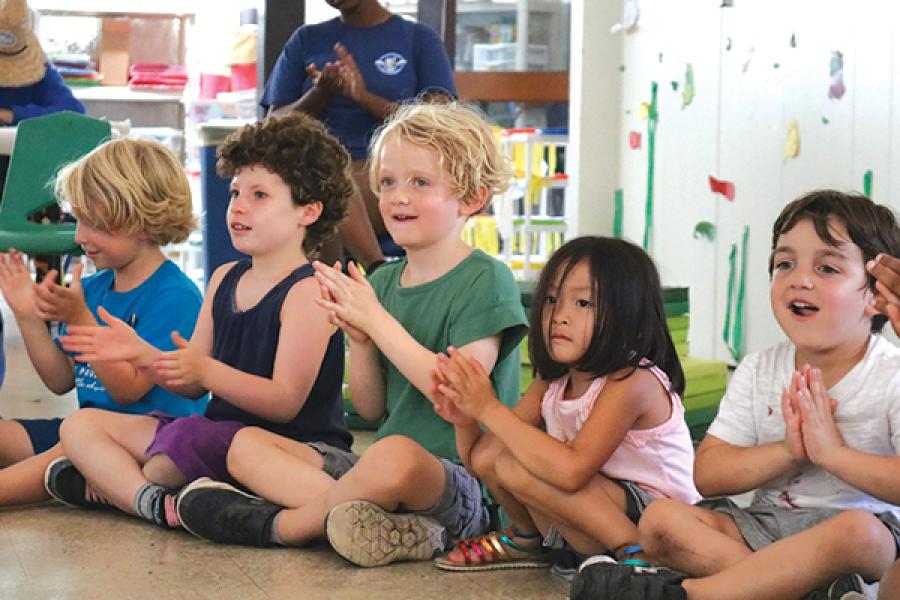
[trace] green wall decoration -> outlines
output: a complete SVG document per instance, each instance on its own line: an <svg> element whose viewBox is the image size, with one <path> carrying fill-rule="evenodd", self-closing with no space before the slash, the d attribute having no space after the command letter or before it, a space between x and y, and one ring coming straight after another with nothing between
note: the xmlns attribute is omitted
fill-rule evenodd
<svg viewBox="0 0 900 600"><path fill-rule="evenodd" d="M746 281L747 249L749 236L749 227L745 226L743 232L740 257L740 275L737 274L737 244L732 244L729 256L729 272L727 292L727 303L723 339L733 359L739 362L744 355L744 340L743 336L744 324ZM737 290L735 295L735 286L737 278Z"/></svg>
<svg viewBox="0 0 900 600"><path fill-rule="evenodd" d="M617 238L621 238L623 234L623 222L624 202L623 189L615 189L614 209L613 236Z"/></svg>
<svg viewBox="0 0 900 600"><path fill-rule="evenodd" d="M643 240L643 249L648 252L652 234L653 224L653 192L655 153L655 137L658 121L657 100L658 84L654 80L651 84L651 100L649 104L647 120L648 136L648 162L647 185L647 193L645 211L645 226Z"/></svg>

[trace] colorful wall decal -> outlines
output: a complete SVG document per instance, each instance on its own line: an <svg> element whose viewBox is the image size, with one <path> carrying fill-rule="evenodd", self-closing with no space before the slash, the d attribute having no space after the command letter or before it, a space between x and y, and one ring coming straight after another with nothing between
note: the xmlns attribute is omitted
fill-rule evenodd
<svg viewBox="0 0 900 600"><path fill-rule="evenodd" d="M693 237L695 239L705 238L711 241L715 239L716 228L714 224L708 221L701 221L696 224L694 228Z"/></svg>
<svg viewBox="0 0 900 600"><path fill-rule="evenodd" d="M635 149L641 148L642 142L642 136L640 132L634 131L629 131L629 144L630 148Z"/></svg>
<svg viewBox="0 0 900 600"><path fill-rule="evenodd" d="M624 198L622 189L615 189L614 206L613 236L617 238L622 238L623 233Z"/></svg>
<svg viewBox="0 0 900 600"><path fill-rule="evenodd" d="M645 211L645 227L643 239L643 248L648 251L653 229L653 194L655 151L655 137L658 119L657 104L658 83L654 80L651 84L651 99L648 109L647 125L648 137L648 161L647 184L647 191Z"/></svg>
<svg viewBox="0 0 900 600"><path fill-rule="evenodd" d="M795 158L800 154L800 135L799 124L797 120L791 120L788 125L785 144L784 143L783 152L784 159Z"/></svg>
<svg viewBox="0 0 900 600"><path fill-rule="evenodd" d="M737 276L737 244L732 244L729 256L729 272L727 292L727 303L723 339L734 361L740 361L744 353L744 341L743 337L744 321L744 301L746 289L746 276L747 250L749 234L749 227L745 226L743 231L740 261L740 274ZM734 288L736 277L738 286L736 294Z"/></svg>
<svg viewBox="0 0 900 600"><path fill-rule="evenodd" d="M688 63L686 66L684 87L682 93L682 110L692 103L695 94L694 81L694 76L692 64Z"/></svg>
<svg viewBox="0 0 900 600"><path fill-rule="evenodd" d="M828 92L828 99L840 100L844 95L846 91L846 87L843 78L843 69L844 65L842 52L836 50L832 52L830 63L830 71L831 81Z"/></svg>
<svg viewBox="0 0 900 600"><path fill-rule="evenodd" d="M735 183L725 180L721 180L710 175L708 176L710 188L713 193L718 193L726 197L730 201L734 201L736 193Z"/></svg>
<svg viewBox="0 0 900 600"><path fill-rule="evenodd" d="M742 73L746 73L750 66L753 56L754 51L755 53L755 49L752 45L748 52L747 58L746 59L742 66Z"/></svg>

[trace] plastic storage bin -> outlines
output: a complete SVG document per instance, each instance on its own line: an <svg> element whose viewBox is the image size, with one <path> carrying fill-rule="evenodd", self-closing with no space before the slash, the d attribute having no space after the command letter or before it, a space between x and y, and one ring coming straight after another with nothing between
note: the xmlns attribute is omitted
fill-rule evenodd
<svg viewBox="0 0 900 600"><path fill-rule="evenodd" d="M483 44L473 44L473 71L511 71L516 69L516 52L517 42L509 43ZM526 58L527 70L545 70L549 62L548 48L544 45L528 44Z"/></svg>

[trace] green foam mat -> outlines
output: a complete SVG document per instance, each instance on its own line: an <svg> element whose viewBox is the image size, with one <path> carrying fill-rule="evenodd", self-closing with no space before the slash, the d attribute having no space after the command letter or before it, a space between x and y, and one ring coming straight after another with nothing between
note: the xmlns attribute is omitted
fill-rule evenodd
<svg viewBox="0 0 900 600"><path fill-rule="evenodd" d="M685 419L691 434L692 440L699 441L704 437L709 426L714 419L719 408L715 407L689 411L685 414Z"/></svg>
<svg viewBox="0 0 900 600"><path fill-rule="evenodd" d="M674 287L664 286L662 292L663 299L664 303L689 303L689 288L685 287Z"/></svg>
<svg viewBox="0 0 900 600"><path fill-rule="evenodd" d="M706 392L701 394L683 397L683 403L687 411L717 408L725 392L724 388Z"/></svg>
<svg viewBox="0 0 900 600"><path fill-rule="evenodd" d="M679 316L687 314L689 311L689 303L685 301L686 302L665 302L664 307L665 313L667 317Z"/></svg>
<svg viewBox="0 0 900 600"><path fill-rule="evenodd" d="M670 334L672 338L673 343L677 345L687 343L688 331L687 329L682 329L680 330L670 330Z"/></svg>
<svg viewBox="0 0 900 600"><path fill-rule="evenodd" d="M679 331L683 330L687 331L689 328L689 315L683 315L667 317L667 324L670 331L671 332Z"/></svg>

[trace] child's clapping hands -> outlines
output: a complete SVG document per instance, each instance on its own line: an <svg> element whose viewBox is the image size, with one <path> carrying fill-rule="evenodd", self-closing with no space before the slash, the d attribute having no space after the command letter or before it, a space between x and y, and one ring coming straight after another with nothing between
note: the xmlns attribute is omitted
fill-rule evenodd
<svg viewBox="0 0 900 600"><path fill-rule="evenodd" d="M435 406L436 412L451 423L462 424L464 420L475 421L483 421L483 417L490 408L499 402L496 397L490 380L481 363L473 358L467 356L455 348L449 347L448 355L438 354L437 359Z"/></svg>

